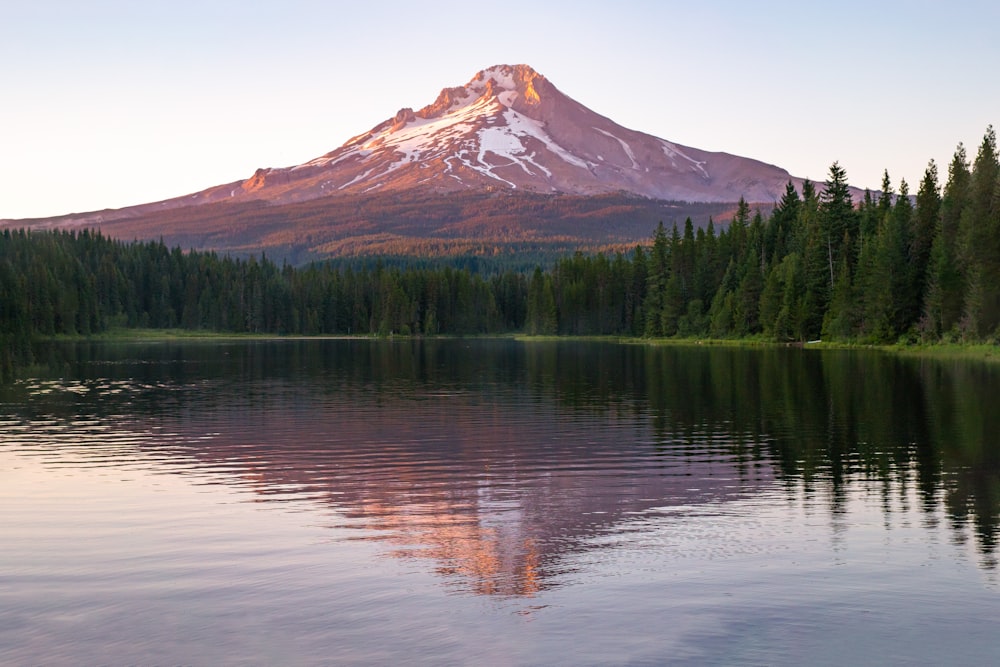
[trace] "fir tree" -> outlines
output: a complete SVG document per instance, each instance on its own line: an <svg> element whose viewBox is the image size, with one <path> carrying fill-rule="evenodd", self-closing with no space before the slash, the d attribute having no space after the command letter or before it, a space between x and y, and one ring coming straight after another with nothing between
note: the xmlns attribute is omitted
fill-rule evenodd
<svg viewBox="0 0 1000 667"><path fill-rule="evenodd" d="M826 244L829 276L829 287L832 288L835 278L835 267L839 265L842 258L846 258L850 267L854 265L854 245L858 230L858 222L848 184L846 171L835 161L830 168L830 174L824 191L820 196L820 223L822 230L822 241Z"/></svg>
<svg viewBox="0 0 1000 667"><path fill-rule="evenodd" d="M966 279L959 263L959 229L963 213L968 204L971 175L964 146L960 142L949 166L949 177L943 192L937 230L932 245L928 269L927 288L924 309L924 331L933 338L948 334L956 327L960 319L964 300Z"/></svg>
<svg viewBox="0 0 1000 667"><path fill-rule="evenodd" d="M643 309L645 313L645 335L651 337L661 336L663 332L662 325L664 300L666 285L669 278L669 243L662 222L660 222L654 235L653 243L648 262L648 275L646 283L646 297L643 303Z"/></svg>
<svg viewBox="0 0 1000 667"><path fill-rule="evenodd" d="M912 220L909 249L911 277L906 306L906 319L912 323L919 319L927 296L928 275L932 249L938 231L941 212L941 198L938 181L938 171L935 162L931 160L926 169L916 197L916 206Z"/></svg>

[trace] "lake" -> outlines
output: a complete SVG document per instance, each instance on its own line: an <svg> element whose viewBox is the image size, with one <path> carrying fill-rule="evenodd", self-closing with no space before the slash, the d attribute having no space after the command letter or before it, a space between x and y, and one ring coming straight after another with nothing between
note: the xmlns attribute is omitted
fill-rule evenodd
<svg viewBox="0 0 1000 667"><path fill-rule="evenodd" d="M1 664L486 664L490 665L719 664L994 664L1000 660L1000 365L904 358L872 352L653 346L573 341L353 340L52 344L26 379L0 387L0 656Z"/></svg>

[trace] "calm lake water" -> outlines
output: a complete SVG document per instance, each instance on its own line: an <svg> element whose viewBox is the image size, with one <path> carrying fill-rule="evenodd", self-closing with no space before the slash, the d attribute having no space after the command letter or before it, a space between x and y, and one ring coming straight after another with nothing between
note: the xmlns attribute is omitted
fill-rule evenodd
<svg viewBox="0 0 1000 667"><path fill-rule="evenodd" d="M544 664L996 664L1000 659L1000 366L901 359L875 353L634 346L584 342L286 340L262 342L61 345L48 349L34 377L0 388L0 664Z"/></svg>

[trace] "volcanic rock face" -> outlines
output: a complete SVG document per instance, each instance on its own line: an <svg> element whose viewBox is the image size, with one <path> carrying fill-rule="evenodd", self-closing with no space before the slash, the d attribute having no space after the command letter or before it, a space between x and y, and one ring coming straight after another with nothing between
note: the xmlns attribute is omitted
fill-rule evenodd
<svg viewBox="0 0 1000 667"><path fill-rule="evenodd" d="M339 193L357 194L420 187L442 192L467 189L502 188L581 195L623 191L659 199L704 202L737 201L741 196L750 201L771 202L778 200L791 176L778 167L731 155L701 151L621 127L565 96L547 79L526 65L501 65L481 71L465 86L444 89L433 103L415 112L407 108L332 152L302 165L285 169L260 170L231 196L247 194L276 202L301 201Z"/></svg>

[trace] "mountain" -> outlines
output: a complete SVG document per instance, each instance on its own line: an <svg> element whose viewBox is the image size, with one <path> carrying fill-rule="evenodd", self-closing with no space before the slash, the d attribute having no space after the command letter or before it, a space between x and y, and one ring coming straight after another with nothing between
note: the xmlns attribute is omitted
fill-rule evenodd
<svg viewBox="0 0 1000 667"><path fill-rule="evenodd" d="M420 187L442 192L489 188L521 189L535 192L586 195L621 191L661 200L711 202L734 202L742 196L749 201L770 202L778 200L791 176L785 170L753 160L686 147L623 127L570 99L531 67L502 65L481 71L466 86L443 89L435 102L415 112L408 107L336 150L303 165L282 169L261 169L228 196L258 196L276 202L300 201L336 193L363 193Z"/></svg>
<svg viewBox="0 0 1000 667"><path fill-rule="evenodd" d="M740 197L767 205L779 199L791 177L786 170L751 159L687 147L618 125L565 95L543 76L526 65L500 65L479 72L466 85L442 90L434 102L417 111L407 108L327 154L295 167L258 169L251 177L182 197L127 208L34 221L4 221L6 226L57 227L99 227L108 235L130 238L163 238L169 242L245 254L281 247L280 253L302 260L340 254L386 253L386 242L399 251L427 252L427 244L406 243L406 239L439 239L443 254L478 251L467 240L514 252L512 244L558 239L564 246L590 248L648 240L654 225L643 212L664 210L660 220L681 222L692 213L699 222L729 209ZM513 209L529 209L498 230L488 222ZM642 234L627 228L630 210L642 220ZM530 209L540 206L557 210L553 215L533 218ZM476 205L458 220L455 211L472 202ZM579 216L598 223L595 230L579 223ZM411 223L399 229L400 215Z"/></svg>

